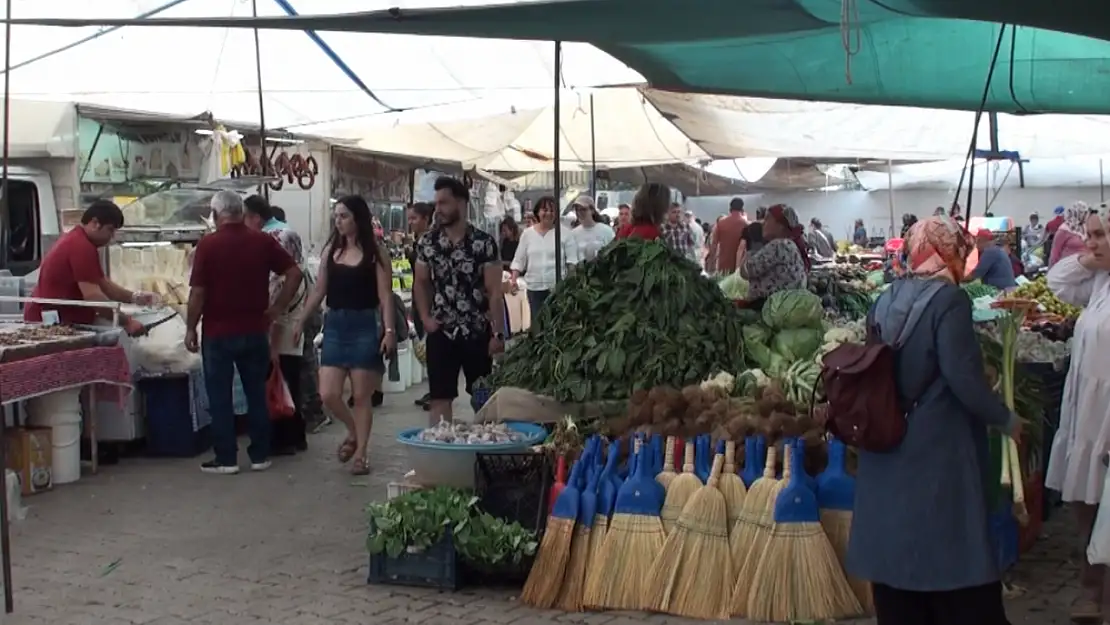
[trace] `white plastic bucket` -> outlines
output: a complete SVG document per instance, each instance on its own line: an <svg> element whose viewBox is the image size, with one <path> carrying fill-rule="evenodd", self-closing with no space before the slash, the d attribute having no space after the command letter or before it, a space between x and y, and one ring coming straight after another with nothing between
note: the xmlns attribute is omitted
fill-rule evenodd
<svg viewBox="0 0 1110 625"><path fill-rule="evenodd" d="M82 423L80 403L80 389L74 389L53 393L29 400L27 404L27 425L51 428L52 448L52 471L54 484L64 484L78 481L81 477L80 456L80 444Z"/></svg>
<svg viewBox="0 0 1110 625"><path fill-rule="evenodd" d="M415 356L415 353L410 354L410 372L412 385L416 385L422 383L424 378L424 367Z"/></svg>
<svg viewBox="0 0 1110 625"><path fill-rule="evenodd" d="M413 385L412 376L412 368L411 361L413 360L411 347L403 347L398 349L397 357L399 361L399 368L403 384L406 390Z"/></svg>

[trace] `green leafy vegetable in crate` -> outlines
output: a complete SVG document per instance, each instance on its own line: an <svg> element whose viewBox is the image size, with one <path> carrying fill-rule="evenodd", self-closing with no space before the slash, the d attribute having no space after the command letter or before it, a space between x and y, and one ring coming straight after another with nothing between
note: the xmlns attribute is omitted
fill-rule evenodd
<svg viewBox="0 0 1110 625"><path fill-rule="evenodd" d="M514 386L567 402L624 401L636 390L667 386L679 388L699 382L721 371L743 370L742 328L735 305L727 299L714 281L702 275L700 268L661 242L634 238L619 240L604 248L595 260L578 266L555 288L527 334L516 341L490 379L494 387Z"/></svg>
<svg viewBox="0 0 1110 625"><path fill-rule="evenodd" d="M509 523L477 509L478 498L468 491L445 487L438 487L404 493L386 502L371 503L367 509L370 525L366 548L373 555L384 553L394 559L404 551L420 552L441 541L446 530L451 529L456 552L468 561L492 564L504 562L520 562L522 558L534 555L538 544L535 533L516 523Z"/></svg>

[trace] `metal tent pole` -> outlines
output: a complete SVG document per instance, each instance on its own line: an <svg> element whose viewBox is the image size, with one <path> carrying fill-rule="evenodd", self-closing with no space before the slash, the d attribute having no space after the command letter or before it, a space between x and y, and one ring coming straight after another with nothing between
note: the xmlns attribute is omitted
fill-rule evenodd
<svg viewBox="0 0 1110 625"><path fill-rule="evenodd" d="M254 28L253 33L256 68L257 92L259 110L260 164L262 176L268 176L272 173L270 169L270 160L266 150L266 127L264 111L264 100L260 48L260 34L258 28ZM261 194L269 200L269 185L264 182L260 186ZM258 18L257 7L257 0L251 0L253 18Z"/></svg>
<svg viewBox="0 0 1110 625"><path fill-rule="evenodd" d="M10 84L12 27L10 20L12 16L12 0L6 0L6 10L4 68L4 90L2 130L3 135L2 160L0 167L0 222L7 222L10 218L9 204L10 116ZM4 491L0 496L0 557L2 568L5 613L10 614L14 611L14 603L11 558L11 549L6 471L7 463L5 445L0 444L0 468L4 475ZM6 427L6 416L0 413L0 441L3 440ZM6 255L6 250L0 245L0 251Z"/></svg>
<svg viewBox="0 0 1110 625"><path fill-rule="evenodd" d="M888 203L891 238L894 238L892 233L896 232L895 228L896 220L895 214L896 212L894 196L893 174L892 171L893 166L892 161L888 159Z"/></svg>
<svg viewBox="0 0 1110 625"><path fill-rule="evenodd" d="M553 113L554 117L553 128L554 145L553 150L554 167L553 172L553 187L555 202L554 210L556 215L554 243L556 248L555 252L556 266L556 284L561 281L563 274L563 261L561 233L562 220L561 191L560 145L561 99L561 60L562 45L561 41L554 41L554 98Z"/></svg>
<svg viewBox="0 0 1110 625"><path fill-rule="evenodd" d="M596 202L597 165L596 160L596 143L594 95L591 93L589 98L590 131L591 153L591 175L589 188L590 196Z"/></svg>

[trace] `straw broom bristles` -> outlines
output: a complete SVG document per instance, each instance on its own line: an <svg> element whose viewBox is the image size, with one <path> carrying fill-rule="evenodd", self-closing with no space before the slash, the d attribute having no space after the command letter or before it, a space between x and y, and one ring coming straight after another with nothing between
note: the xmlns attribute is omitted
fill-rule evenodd
<svg viewBox="0 0 1110 625"><path fill-rule="evenodd" d="M850 534L853 512L844 510L821 509L821 525L842 567L845 560ZM865 614L873 614L874 606L870 582L847 575L847 580L862 608Z"/></svg>
<svg viewBox="0 0 1110 625"><path fill-rule="evenodd" d="M674 469L674 454L675 436L667 436L665 444L663 469L655 478L664 488L668 488L671 483L677 475Z"/></svg>
<svg viewBox="0 0 1110 625"><path fill-rule="evenodd" d="M725 444L724 463L720 477L718 487L724 496L726 503L728 519L727 527L730 535L737 519L743 508L747 490L740 476L736 473L735 458L735 443L728 440Z"/></svg>
<svg viewBox="0 0 1110 625"><path fill-rule="evenodd" d="M596 514L594 524L589 536L589 549L588 564L583 589L583 604L589 606L586 602L587 589L591 587L597 587L599 582L597 578L601 570L602 556L605 539L607 538L609 519L602 514Z"/></svg>
<svg viewBox="0 0 1110 625"><path fill-rule="evenodd" d="M654 610L690 618L706 619L727 619L732 581L731 561L728 545L727 520L727 505L723 494L717 489L724 459L718 454L713 463L708 483L697 491L687 504L655 561L649 574L643 602Z"/></svg>
<svg viewBox="0 0 1110 625"><path fill-rule="evenodd" d="M610 482L615 471L620 452L618 443L610 443L606 463L598 479L599 489L593 527L591 531L589 540L590 552L583 597L585 603L589 587L597 588L599 583L598 576L604 568L604 562L602 558L602 551L607 534L609 519L612 509L612 500L606 492L607 486Z"/></svg>
<svg viewBox="0 0 1110 625"><path fill-rule="evenodd" d="M575 528L573 540L564 578L555 605L557 609L569 612L581 612L583 608L583 599L588 560L590 553L591 528L578 523Z"/></svg>
<svg viewBox="0 0 1110 625"><path fill-rule="evenodd" d="M565 575L572 545L580 500L579 486L582 473L589 458L581 458L574 465L566 486L555 502L554 508L548 520L538 552L521 595L521 601L530 606L544 609L552 607L559 596Z"/></svg>
<svg viewBox="0 0 1110 625"><path fill-rule="evenodd" d="M797 621L817 621L861 615L862 609L846 579L839 560L821 525L816 495L804 482L801 452L794 449L784 469L786 485L778 496L773 510L774 528L760 558L747 597L747 615L751 620L776 622ZM785 448L789 452L794 442L788 442Z"/></svg>
<svg viewBox="0 0 1110 625"><path fill-rule="evenodd" d="M683 472L672 479L670 485L666 487L666 495L660 517L665 534L669 534L689 499L694 495L703 484L694 471L695 453L693 440L686 442L683 461Z"/></svg>
<svg viewBox="0 0 1110 625"><path fill-rule="evenodd" d="M748 595L761 556L770 536L775 500L789 477L789 447L784 444L784 467L782 480L776 479L776 446L768 446L766 463L763 476L754 483L745 498L745 502L730 538L730 549L736 579L731 598L730 615L744 617L748 615Z"/></svg>
<svg viewBox="0 0 1110 625"><path fill-rule="evenodd" d="M549 517L537 555L521 595L521 601L530 606L544 609L552 607L558 597L566 571L573 539L575 523L574 519L568 519Z"/></svg>
<svg viewBox="0 0 1110 625"><path fill-rule="evenodd" d="M748 619L773 622L819 621L860 616L863 612L860 604L847 581L835 552L819 523L782 523L775 526L773 538L766 548L758 566L748 597Z"/></svg>
<svg viewBox="0 0 1110 625"><path fill-rule="evenodd" d="M662 501L647 501L662 493L649 493L651 485L659 488L650 474L648 458L642 458L637 467L635 476L631 475L618 495L617 508L608 524L608 533L601 549L600 566L588 581L584 600L585 606L616 610L640 610L646 607L642 601L645 572L649 570L663 545L665 535L657 511ZM627 494L635 506L649 508L643 513L621 512ZM634 492L626 491L633 479Z"/></svg>

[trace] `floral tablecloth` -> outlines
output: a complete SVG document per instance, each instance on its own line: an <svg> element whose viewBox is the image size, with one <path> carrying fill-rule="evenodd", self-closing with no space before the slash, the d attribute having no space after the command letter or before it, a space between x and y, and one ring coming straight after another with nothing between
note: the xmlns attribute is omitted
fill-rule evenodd
<svg viewBox="0 0 1110 625"><path fill-rule="evenodd" d="M0 405L37 397L58 391L94 384L108 385L108 392L118 393L130 388L132 380L130 368L124 349L118 346L108 347L94 347L47 355L0 364Z"/></svg>

